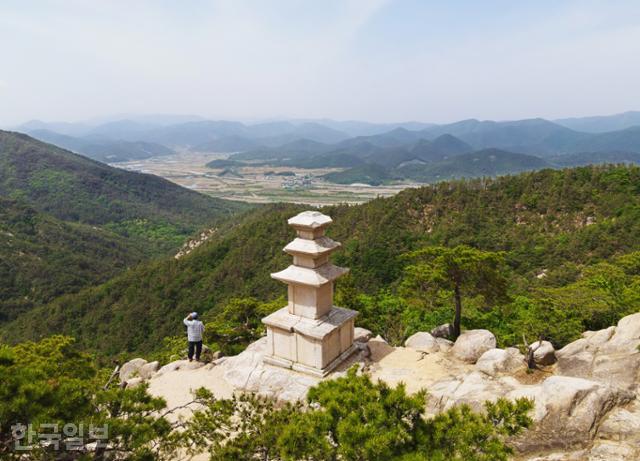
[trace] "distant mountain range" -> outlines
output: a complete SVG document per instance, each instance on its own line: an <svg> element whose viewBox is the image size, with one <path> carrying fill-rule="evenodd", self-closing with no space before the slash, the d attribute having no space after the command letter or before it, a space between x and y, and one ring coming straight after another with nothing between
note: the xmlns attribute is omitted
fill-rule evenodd
<svg viewBox="0 0 640 461"><path fill-rule="evenodd" d="M554 122L561 125L574 130L593 133L598 133L621 130L634 126L640 126L640 111L630 111L624 113L606 116L597 116L577 118L567 118L554 120Z"/></svg>
<svg viewBox="0 0 640 461"><path fill-rule="evenodd" d="M88 135L80 137L74 137L43 129L40 129L29 132L29 135L41 141L46 142L71 151L83 154L93 159L108 163L112 163L175 154L173 150L160 144L141 141L134 141L114 140L96 135Z"/></svg>
<svg viewBox="0 0 640 461"><path fill-rule="evenodd" d="M104 162L112 163L173 154L178 150L233 153L230 158L238 166L245 162L307 168L342 168L348 170L326 176L326 180L342 182L355 178L373 184L386 181L409 180L423 182L456 177L512 173L530 169L615 161L634 162L640 151L640 112L629 112L617 115L566 119L551 121L539 118L500 122L471 119L440 125L415 122L381 124L353 121L309 120L276 121L248 124L232 121L203 120L190 116L184 118L164 116L117 120L95 125L83 124L29 122L18 128L37 138ZM471 158L476 159L469 164L462 164ZM470 155L455 160L458 155Z"/></svg>

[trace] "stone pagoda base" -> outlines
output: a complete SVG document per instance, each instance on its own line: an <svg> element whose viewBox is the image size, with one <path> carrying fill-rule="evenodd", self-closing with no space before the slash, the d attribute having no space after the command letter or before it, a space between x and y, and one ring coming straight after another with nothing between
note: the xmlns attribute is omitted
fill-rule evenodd
<svg viewBox="0 0 640 461"><path fill-rule="evenodd" d="M353 339L355 317L359 314L355 311L334 306L328 313L317 319L312 319L292 314L286 306L261 320L267 325L267 348L264 359L265 363L297 371L314 376L323 377L332 371L355 351Z"/></svg>

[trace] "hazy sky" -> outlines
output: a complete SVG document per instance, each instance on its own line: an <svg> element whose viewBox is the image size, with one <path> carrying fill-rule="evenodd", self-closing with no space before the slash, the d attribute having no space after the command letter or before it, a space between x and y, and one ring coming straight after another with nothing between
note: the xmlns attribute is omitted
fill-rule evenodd
<svg viewBox="0 0 640 461"><path fill-rule="evenodd" d="M478 0L461 1L393 0L226 1L148 0L1 0L0 5L0 124L8 125L31 119L74 121L116 113L177 113L239 119L280 117L354 119L377 121L451 121L464 118L505 119L603 114L640 109L640 1Z"/></svg>

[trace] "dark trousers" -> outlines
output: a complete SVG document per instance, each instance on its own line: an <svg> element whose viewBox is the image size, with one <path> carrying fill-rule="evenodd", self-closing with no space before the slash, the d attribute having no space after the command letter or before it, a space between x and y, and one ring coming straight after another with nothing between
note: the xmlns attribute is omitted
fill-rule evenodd
<svg viewBox="0 0 640 461"><path fill-rule="evenodd" d="M189 360L192 360L194 355L194 349L195 351L195 357L199 362L201 354L202 350L202 345L203 345L202 341L198 341L194 342L190 341L188 343L188 356Z"/></svg>

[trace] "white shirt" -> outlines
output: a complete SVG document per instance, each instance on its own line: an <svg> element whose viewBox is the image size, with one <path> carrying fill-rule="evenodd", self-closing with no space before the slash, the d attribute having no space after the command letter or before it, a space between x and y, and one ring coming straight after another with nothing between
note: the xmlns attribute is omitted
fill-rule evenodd
<svg viewBox="0 0 640 461"><path fill-rule="evenodd" d="M201 321L197 320L189 320L187 316L183 322L187 327L187 334L189 342L195 342L202 341L203 337L203 333L205 329L204 325Z"/></svg>

